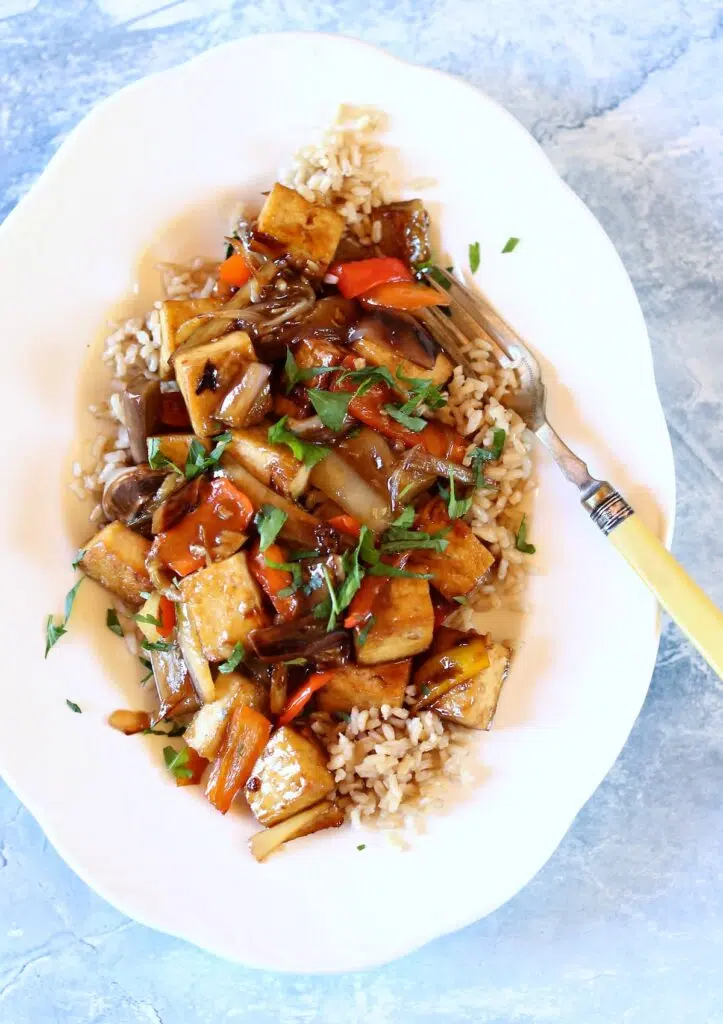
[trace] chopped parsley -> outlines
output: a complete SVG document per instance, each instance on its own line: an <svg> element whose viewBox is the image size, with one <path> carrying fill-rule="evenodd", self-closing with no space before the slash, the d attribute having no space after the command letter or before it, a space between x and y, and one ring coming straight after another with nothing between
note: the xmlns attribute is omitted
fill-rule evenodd
<svg viewBox="0 0 723 1024"><path fill-rule="evenodd" d="M357 845L356 849L358 850L356 851L362 851L366 848L366 844L362 843Z"/></svg>
<svg viewBox="0 0 723 1024"><path fill-rule="evenodd" d="M527 531L526 516L523 515L522 519L515 538L515 548L525 554L533 554L537 551L535 546L527 542Z"/></svg>
<svg viewBox="0 0 723 1024"><path fill-rule="evenodd" d="M416 264L414 268L417 274L425 273L433 280L447 291L451 287L450 283L437 266L431 261ZM450 275L454 270L453 266L445 268Z"/></svg>
<svg viewBox="0 0 723 1024"><path fill-rule="evenodd" d="M147 440L147 447L148 461L150 468L155 469L169 468L181 476L184 475L183 471L161 451L162 438L158 437L149 437Z"/></svg>
<svg viewBox="0 0 723 1024"><path fill-rule="evenodd" d="M141 614L139 613L132 616L134 621L151 625L155 627L160 627L162 624L159 619L149 614Z"/></svg>
<svg viewBox="0 0 723 1024"><path fill-rule="evenodd" d="M376 621L375 615L371 615L363 627L357 634L357 643L360 648L366 643L369 633Z"/></svg>
<svg viewBox="0 0 723 1024"><path fill-rule="evenodd" d="M282 509L270 504L263 504L256 515L254 521L259 534L261 552L265 551L275 540L287 519L287 513Z"/></svg>
<svg viewBox="0 0 723 1024"><path fill-rule="evenodd" d="M286 392L289 394L297 383L309 380L332 371L334 367L322 367L300 368L296 362L295 358L291 350L287 348L287 353L284 370L287 380Z"/></svg>
<svg viewBox="0 0 723 1024"><path fill-rule="evenodd" d="M232 434L227 431L212 438L216 443L208 454L204 447L198 439L194 437L191 441L185 466L185 478L190 481L208 470L216 467L225 450L232 440Z"/></svg>
<svg viewBox="0 0 723 1024"><path fill-rule="evenodd" d="M141 684L145 683L149 679L153 676L153 670L151 662L147 659L143 657L139 657L139 661L146 669L146 674L141 680Z"/></svg>
<svg viewBox="0 0 723 1024"><path fill-rule="evenodd" d="M475 448L472 453L471 458L471 464L476 472L483 462L496 461L501 457L506 438L506 430L499 428L495 428L493 432L493 440L491 448Z"/></svg>
<svg viewBox="0 0 723 1024"><path fill-rule="evenodd" d="M350 402L353 397L352 393L343 391L333 392L317 389L309 389L308 396L317 414L325 426L334 433L340 431L347 415Z"/></svg>
<svg viewBox="0 0 723 1024"><path fill-rule="evenodd" d="M237 642L235 645L229 658L218 666L218 671L223 674L227 674L234 671L244 658L246 653L244 646L241 642Z"/></svg>
<svg viewBox="0 0 723 1024"><path fill-rule="evenodd" d="M73 570L77 570L83 558L85 557L86 551L85 549L79 549L76 555L71 564Z"/></svg>
<svg viewBox="0 0 723 1024"><path fill-rule="evenodd" d="M396 529L392 527L384 534L379 548L380 552L388 554L401 552L409 550L432 550L440 553L444 552L449 543L446 537L450 529L441 529L436 535L417 530Z"/></svg>
<svg viewBox="0 0 723 1024"><path fill-rule="evenodd" d="M175 646L174 642L160 640L152 642L144 639L141 644L142 648L147 651L166 652L174 650Z"/></svg>
<svg viewBox="0 0 723 1024"><path fill-rule="evenodd" d="M357 370L347 370L338 377L338 383L348 380L358 385L354 396L362 396L375 385L382 383L396 389L398 385L388 368L384 367L367 366Z"/></svg>
<svg viewBox="0 0 723 1024"><path fill-rule="evenodd" d="M454 476L452 473L449 478L449 488L442 485L439 486L439 493L447 503L448 513L451 519L457 519L461 518L468 513L472 505L473 499L473 494L466 498L459 498L456 496Z"/></svg>
<svg viewBox="0 0 723 1024"><path fill-rule="evenodd" d="M480 251L480 243L477 241L469 245L469 264L471 272L474 274L479 268L481 260Z"/></svg>
<svg viewBox="0 0 723 1024"><path fill-rule="evenodd" d="M426 684L421 687L421 695L425 697L429 696L432 691L429 685Z"/></svg>
<svg viewBox="0 0 723 1024"><path fill-rule="evenodd" d="M289 416L285 415L268 429L268 439L270 443L287 445L297 459L303 462L307 467L311 468L326 457L329 453L329 449L325 447L308 443L300 439L285 426Z"/></svg>
<svg viewBox="0 0 723 1024"><path fill-rule="evenodd" d="M108 629L116 635L120 637L124 637L124 632L119 620L116 610L113 608L108 608L106 614L106 625Z"/></svg>
<svg viewBox="0 0 723 1024"><path fill-rule="evenodd" d="M394 419L410 430L417 433L423 430L427 425L427 421L422 417L413 415L405 412L404 406L398 407L391 404L385 404L383 407L385 412Z"/></svg>
<svg viewBox="0 0 723 1024"><path fill-rule="evenodd" d="M82 710L78 704L66 698L66 704L69 709L73 712L78 714L82 713Z"/></svg>
<svg viewBox="0 0 723 1024"><path fill-rule="evenodd" d="M143 730L143 735L150 735L163 736L173 738L182 736L185 732L187 727L179 723L168 722L171 727L168 731L150 727Z"/></svg>
<svg viewBox="0 0 723 1024"><path fill-rule="evenodd" d="M411 505L405 507L398 517L391 523L391 528L403 528L407 529L411 527L414 521L415 515L415 510Z"/></svg>
<svg viewBox="0 0 723 1024"><path fill-rule="evenodd" d="M271 560L265 555L265 564L270 568L290 573L292 577L292 582L290 586L278 592L280 597L288 597L303 586L303 570L301 565L297 562L276 562Z"/></svg>
<svg viewBox="0 0 723 1024"><path fill-rule="evenodd" d="M187 747L178 751L171 746L166 746L163 750L164 761L166 766L176 779L185 778L191 778L193 774L192 770L187 767L189 756Z"/></svg>
<svg viewBox="0 0 723 1024"><path fill-rule="evenodd" d="M520 239L516 237L510 236L502 249L502 253L508 253L514 251L520 241Z"/></svg>
<svg viewBox="0 0 723 1024"><path fill-rule="evenodd" d="M423 579L429 580L433 578L433 574L429 573L421 573L410 571L380 562L369 567L368 572L370 575L383 577L398 578Z"/></svg>
<svg viewBox="0 0 723 1024"><path fill-rule="evenodd" d="M422 378L406 377L399 368L396 374L398 379L407 386L408 396L405 402L399 406L387 404L383 407L386 413L412 431L419 432L427 425L427 421L416 413L420 405L425 404L429 409L436 410L448 403L440 388L428 379Z"/></svg>

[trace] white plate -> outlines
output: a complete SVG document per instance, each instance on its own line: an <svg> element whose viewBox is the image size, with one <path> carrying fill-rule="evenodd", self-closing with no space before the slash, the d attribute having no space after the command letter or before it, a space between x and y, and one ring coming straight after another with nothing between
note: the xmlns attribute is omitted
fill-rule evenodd
<svg viewBox="0 0 723 1024"><path fill-rule="evenodd" d="M60 852L88 883L130 916L236 961L267 968L310 971L356 969L390 960L490 912L518 891L542 866L619 753L644 699L658 646L657 604L582 513L571 487L540 457L540 494L531 533L539 551L520 648L492 731L478 739L482 780L469 797L430 822L428 833L402 854L380 837L343 829L298 842L260 867L245 850L253 824L240 813L222 817L197 793L175 789L161 761L162 740L124 737L106 727L105 717L114 707L137 705L138 665L103 624L107 599L94 584L83 583L68 636L43 660L43 622L71 585L70 555L85 536L82 517L65 486L82 407L90 390L87 348L113 306L130 293L139 268L163 257L216 256L232 199L268 188L277 167L332 118L339 101L373 104L388 111L399 166L408 177L433 177L439 185L425 194L445 244L458 266L466 266L468 242L481 241L480 284L546 358L552 421L597 474L615 482L661 536L670 539L675 483L669 441L655 388L649 343L633 289L610 241L517 122L493 102L455 78L406 64L359 42L326 36L291 34L243 39L124 90L97 108L75 131L0 231L0 273L3 281L4 423L13 425L3 458L5 489L0 537L3 570L0 768ZM514 254L500 255L511 235L522 238ZM82 705L83 715L69 713L66 696Z"/></svg>

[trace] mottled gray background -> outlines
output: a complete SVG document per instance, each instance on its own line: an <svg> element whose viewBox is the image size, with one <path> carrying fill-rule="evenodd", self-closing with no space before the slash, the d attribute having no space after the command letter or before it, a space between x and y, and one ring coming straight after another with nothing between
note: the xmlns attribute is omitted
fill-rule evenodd
<svg viewBox="0 0 723 1024"><path fill-rule="evenodd" d="M57 857L30 816L0 783L0 1020L5 1024L196 1024L238 1019L261 1024L319 1021L331 1024L430 1024L434 1022L598 1024L679 1024L723 1021L723 782L721 684L668 625L646 705L625 750L550 862L527 888L495 915L384 969L330 978L281 976L236 968L130 922L89 891ZM409 59L451 71L473 82L508 107L539 140L561 174L590 206L618 247L640 297L653 343L657 378L675 448L679 493L675 553L719 602L723 604L723 541L718 517L723 501L723 365L721 335L723 117L721 15L718 5L698 0L437 0L231 3L199 0L159 5L158 0L0 0L0 216L5 216L34 181L70 129L98 101L127 83L236 36L279 29L317 29L361 36ZM626 652L610 650L611 673ZM242 117L243 97L228 118Z"/></svg>

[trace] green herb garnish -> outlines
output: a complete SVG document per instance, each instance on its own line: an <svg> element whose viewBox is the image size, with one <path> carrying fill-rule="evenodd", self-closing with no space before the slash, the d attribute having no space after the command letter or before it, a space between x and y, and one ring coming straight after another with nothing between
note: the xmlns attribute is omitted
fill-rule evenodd
<svg viewBox="0 0 723 1024"><path fill-rule="evenodd" d="M124 637L124 632L119 620L116 610L113 608L108 608L106 615L106 625L108 629L116 635L120 637Z"/></svg>
<svg viewBox="0 0 723 1024"><path fill-rule="evenodd" d="M78 704L66 698L66 704L71 711L78 714L82 713L82 710Z"/></svg>
<svg viewBox="0 0 723 1024"><path fill-rule="evenodd" d="M411 506L406 506L397 518L391 523L391 528L402 528L406 529L410 528L413 524L415 516L415 509Z"/></svg>
<svg viewBox="0 0 723 1024"><path fill-rule="evenodd" d="M303 657L296 657L298 658L289 659L282 662L283 665L288 666L304 666L308 663L308 659Z"/></svg>
<svg viewBox="0 0 723 1024"><path fill-rule="evenodd" d="M479 241L469 244L469 264L471 272L474 274L479 268L481 260L480 251L480 244Z"/></svg>
<svg viewBox="0 0 723 1024"><path fill-rule="evenodd" d="M191 441L185 466L185 478L190 481L205 472L216 467L225 450L232 440L231 432L225 432L213 438L216 443L208 454L199 440L194 437Z"/></svg>
<svg viewBox="0 0 723 1024"><path fill-rule="evenodd" d="M140 680L141 684L145 683L147 680L153 676L153 670L151 662L147 659L139 656L139 660L144 667L145 667L147 671L145 676Z"/></svg>
<svg viewBox="0 0 723 1024"><path fill-rule="evenodd" d="M309 389L308 397L322 422L328 429L334 432L340 431L347 415L350 402L353 396L350 392L339 391L333 392L317 389Z"/></svg>
<svg viewBox="0 0 723 1024"><path fill-rule="evenodd" d="M303 586L303 570L301 565L297 562L276 562L271 560L265 555L265 563L268 567L282 571L289 572L292 576L292 585L279 592L279 596L286 597L292 594ZM283 592L288 590L288 593Z"/></svg>
<svg viewBox="0 0 723 1024"><path fill-rule="evenodd" d="M187 767L189 756L187 748L177 751L173 747L168 746L163 749L164 762L166 766L176 779L183 778L191 778L193 774L192 770Z"/></svg>
<svg viewBox="0 0 723 1024"><path fill-rule="evenodd" d="M526 516L523 515L522 519L515 538L515 545L516 549L523 553L529 554L533 554L537 551L534 545L527 543L527 531Z"/></svg>
<svg viewBox="0 0 723 1024"><path fill-rule="evenodd" d="M466 498L457 498L455 488L454 474L449 476L449 488L439 484L439 493L447 503L448 513L451 519L457 519L461 518L468 513L472 505L473 499L473 494Z"/></svg>
<svg viewBox="0 0 723 1024"><path fill-rule="evenodd" d="M366 847L366 844L362 843L363 844L358 844L356 848L358 852L359 851L363 851Z"/></svg>
<svg viewBox="0 0 723 1024"><path fill-rule="evenodd" d="M147 439L147 444L148 462L151 469L158 469L169 468L181 476L185 473L173 462L161 452L162 439L158 437L151 437Z"/></svg>
<svg viewBox="0 0 723 1024"><path fill-rule="evenodd" d="M177 723L168 723L171 724L171 728L167 731L155 728L147 728L143 730L143 735L153 735L174 738L182 736L185 733L187 726Z"/></svg>
<svg viewBox="0 0 723 1024"><path fill-rule="evenodd" d="M317 550L294 550L289 552L288 557L288 561L299 561L313 559L317 559L321 557L321 552Z"/></svg>
<svg viewBox="0 0 723 1024"><path fill-rule="evenodd" d="M433 578L433 574L429 573L421 573L410 571L386 564L386 563L379 562L369 567L367 571L371 575L383 577L398 578L423 579L429 580Z"/></svg>
<svg viewBox="0 0 723 1024"><path fill-rule="evenodd" d="M218 671L223 674L227 674L233 672L245 657L245 650L244 645L238 641L235 645L229 658L218 666Z"/></svg>
<svg viewBox="0 0 723 1024"><path fill-rule="evenodd" d="M282 509L270 504L263 504L256 515L254 521L259 534L261 552L265 551L275 540L287 519L287 513Z"/></svg>
<svg viewBox="0 0 723 1024"><path fill-rule="evenodd" d="M357 634L356 640L359 647L363 647L367 640L369 632L376 622L375 616L371 615L361 630Z"/></svg>
<svg viewBox="0 0 723 1024"><path fill-rule="evenodd" d="M86 551L85 549L79 549L76 555L71 564L73 570L77 570L83 558L85 557Z"/></svg>
<svg viewBox="0 0 723 1024"><path fill-rule="evenodd" d="M396 553L409 550L432 550L440 553L444 552L449 543L445 536L449 533L449 529L443 529L434 535L422 531L390 528L383 537L379 547L380 552L387 554Z"/></svg>
<svg viewBox="0 0 723 1024"><path fill-rule="evenodd" d="M431 260L427 262L416 264L414 268L417 274L425 273L433 280L447 291L451 287L450 283L437 266ZM451 266L446 268L447 273L452 273L455 267Z"/></svg>
<svg viewBox="0 0 723 1024"><path fill-rule="evenodd" d="M493 442L491 448L475 448L471 455L471 464L475 469L477 464L492 461L497 461L500 457L502 453L506 438L506 430L499 428L495 428L493 432Z"/></svg>
<svg viewBox="0 0 723 1024"><path fill-rule="evenodd" d="M162 622L157 618L149 614L141 614L139 613L132 616L133 620L140 623L145 623L157 627L162 626Z"/></svg>
<svg viewBox="0 0 723 1024"><path fill-rule="evenodd" d="M168 652L174 650L175 646L174 642L160 640L152 642L145 639L141 642L141 646L145 651Z"/></svg>
<svg viewBox="0 0 723 1024"><path fill-rule="evenodd" d="M326 457L331 449L305 442L292 433L286 426L288 416L284 416L268 429L268 439L270 443L288 445L295 457L304 463L307 467L311 468Z"/></svg>
<svg viewBox="0 0 723 1024"><path fill-rule="evenodd" d="M289 394L297 383L309 380L332 371L334 367L322 367L300 368L296 362L295 358L291 350L287 348L287 353L284 370L287 380L286 394Z"/></svg>
<svg viewBox="0 0 723 1024"><path fill-rule="evenodd" d="M382 407L386 413L411 431L419 433L427 425L427 421L422 417L411 415L405 412L403 407L398 407L391 404L386 404Z"/></svg>
<svg viewBox="0 0 723 1024"><path fill-rule="evenodd" d="M502 253L508 253L514 251L521 239L511 236L507 241L503 249L502 248Z"/></svg>
<svg viewBox="0 0 723 1024"><path fill-rule="evenodd" d="M348 370L342 373L338 379L338 383L348 380L358 385L354 396L362 396L376 384L383 383L395 389L398 385L388 368L384 367L367 366L357 370Z"/></svg>

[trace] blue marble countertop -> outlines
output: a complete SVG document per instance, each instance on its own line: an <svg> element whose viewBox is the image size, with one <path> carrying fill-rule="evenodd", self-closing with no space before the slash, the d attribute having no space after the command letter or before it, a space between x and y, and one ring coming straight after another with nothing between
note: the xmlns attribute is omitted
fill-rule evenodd
<svg viewBox="0 0 723 1024"><path fill-rule="evenodd" d="M231 1019L266 1024L321 1021L330 1024L424 1024L443 1021L483 1024L611 1024L706 1024L723 1021L723 688L714 676L668 623L646 705L622 755L546 867L524 891L491 917L378 971L333 977L280 976L237 968L127 920L87 889L51 849L36 823L0 783L0 1020L9 1024L214 1024ZM723 189L722 19L715 0L426 0L309 0L304 4L209 0L0 0L0 218L5 216L34 181L67 133L97 101L144 74L173 65L229 38L262 31L311 28L360 36L406 58L458 73L502 102L532 131L562 175L593 210L615 243L636 286L652 339L657 378L674 445L679 493L675 553L719 604L723 604L723 534L717 516L723 504L723 358L721 354Z"/></svg>

